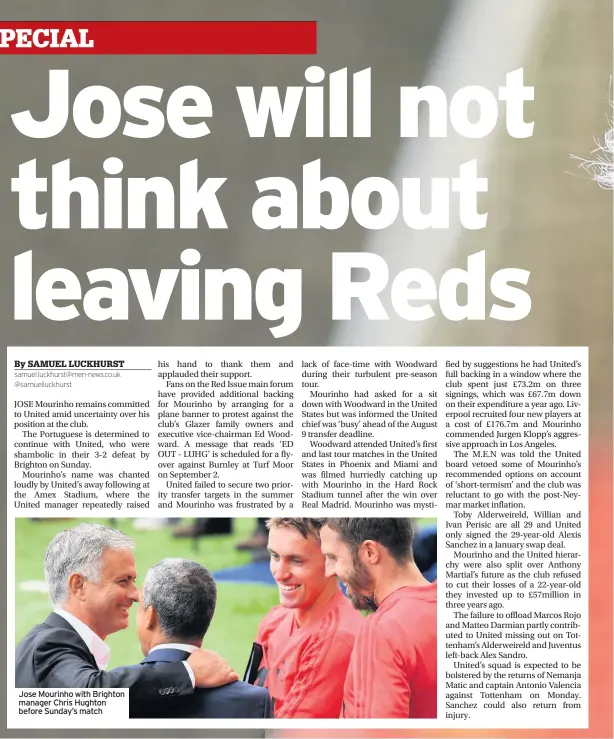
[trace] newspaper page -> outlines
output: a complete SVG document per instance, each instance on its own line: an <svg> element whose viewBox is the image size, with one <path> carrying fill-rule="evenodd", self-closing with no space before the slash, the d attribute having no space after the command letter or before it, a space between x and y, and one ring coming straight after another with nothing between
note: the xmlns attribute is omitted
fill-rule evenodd
<svg viewBox="0 0 614 739"><path fill-rule="evenodd" d="M141 730L229 737L408 736L613 737L612 726L612 134L606 132L612 49L611 4L518 0L513 4L471 0L356 3L188 4L164 9L144 4L76 5L13 8L0 25L4 121L4 227L7 234L6 476L7 591L6 712L8 736L27 731L123 736Z"/></svg>

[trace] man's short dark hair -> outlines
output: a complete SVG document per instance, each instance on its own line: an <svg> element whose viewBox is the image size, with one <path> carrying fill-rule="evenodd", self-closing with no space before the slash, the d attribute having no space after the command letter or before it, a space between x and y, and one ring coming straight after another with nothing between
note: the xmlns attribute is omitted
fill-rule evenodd
<svg viewBox="0 0 614 739"><path fill-rule="evenodd" d="M325 521L326 525L338 534L339 538L356 554L360 546L364 541L373 540L386 548L397 563L401 565L413 560L413 530L411 520L406 518L332 518Z"/></svg>
<svg viewBox="0 0 614 739"><path fill-rule="evenodd" d="M292 528L296 530L305 538L313 537L319 539L321 527L326 523L326 519L322 518L272 518L267 520L266 525L269 530L273 527L286 528Z"/></svg>
<svg viewBox="0 0 614 739"><path fill-rule="evenodd" d="M205 567L191 560L170 558L157 563L149 570L143 583L143 604L146 608L153 606L157 614L161 631L169 638L179 641L202 639L207 631L215 610L217 595L217 587L212 575Z"/></svg>

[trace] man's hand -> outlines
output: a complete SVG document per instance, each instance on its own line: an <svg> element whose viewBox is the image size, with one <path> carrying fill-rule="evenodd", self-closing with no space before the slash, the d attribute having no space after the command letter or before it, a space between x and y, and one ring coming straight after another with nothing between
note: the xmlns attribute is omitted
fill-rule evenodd
<svg viewBox="0 0 614 739"><path fill-rule="evenodd" d="M205 688L212 688L221 686L238 680L238 676L221 656L217 653L213 651L198 649L191 654L187 661L188 664L193 671L195 678L196 687Z"/></svg>

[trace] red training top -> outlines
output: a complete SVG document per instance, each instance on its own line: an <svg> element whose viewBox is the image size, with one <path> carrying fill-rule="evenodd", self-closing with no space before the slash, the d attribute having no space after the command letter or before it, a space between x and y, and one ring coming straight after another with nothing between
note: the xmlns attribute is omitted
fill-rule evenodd
<svg viewBox="0 0 614 739"><path fill-rule="evenodd" d="M342 718L437 718L437 611L436 582L423 587L402 587L386 597L376 611L365 619L356 640L345 684Z"/></svg>
<svg viewBox="0 0 614 739"><path fill-rule="evenodd" d="M341 711L344 683L355 638L363 619L339 590L317 621L303 627L297 626L294 610L279 606L273 608L262 621L258 630L257 642L262 645L264 653L260 668L266 667L269 671L264 684L274 701L274 718L338 718Z"/></svg>

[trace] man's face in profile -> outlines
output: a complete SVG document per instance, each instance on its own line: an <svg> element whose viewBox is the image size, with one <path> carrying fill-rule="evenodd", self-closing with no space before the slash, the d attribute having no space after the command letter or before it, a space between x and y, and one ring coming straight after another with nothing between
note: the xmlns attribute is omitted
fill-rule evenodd
<svg viewBox="0 0 614 739"><path fill-rule="evenodd" d="M349 546L341 541L336 531L325 525L320 531L321 541L321 549L326 561L326 575L334 575L346 586L346 593L355 608L361 610L366 610L372 608L366 599L372 597L374 583L369 571L359 558L359 554L353 555Z"/></svg>
<svg viewBox="0 0 614 739"><path fill-rule="evenodd" d="M319 542L314 536L303 537L301 533L292 527L282 526L273 526L269 532L270 568L279 590L281 605L287 608L305 609L311 606L324 590L329 582L325 569L325 561L321 551Z"/></svg>
<svg viewBox="0 0 614 739"><path fill-rule="evenodd" d="M129 622L129 610L133 603L138 601L138 591L135 584L136 572L134 556L130 550L115 550L107 549L104 554L101 565L101 575L98 582L86 581L84 586L86 607L91 618L92 623L96 624L95 632L103 638L110 634L127 627Z"/></svg>

